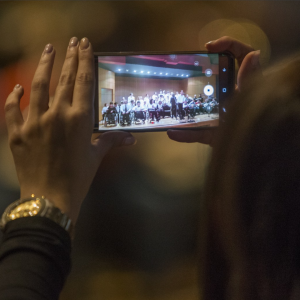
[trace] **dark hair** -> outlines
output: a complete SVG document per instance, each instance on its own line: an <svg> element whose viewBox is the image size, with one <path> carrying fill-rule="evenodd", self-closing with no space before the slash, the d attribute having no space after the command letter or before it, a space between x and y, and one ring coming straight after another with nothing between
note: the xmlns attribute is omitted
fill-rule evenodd
<svg viewBox="0 0 300 300"><path fill-rule="evenodd" d="M300 274L300 121L300 55L276 68L263 79L260 77L254 85L252 84L230 103L225 124L220 128L211 161L206 187L206 196L205 213L202 217L200 259L200 289L203 300L220 299L244 300L257 299L269 300L278 299L290 299L295 280Z"/></svg>

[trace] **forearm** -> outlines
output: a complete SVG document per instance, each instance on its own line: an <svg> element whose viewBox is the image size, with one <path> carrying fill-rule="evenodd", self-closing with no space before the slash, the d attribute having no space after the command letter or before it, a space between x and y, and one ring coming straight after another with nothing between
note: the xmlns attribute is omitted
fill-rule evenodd
<svg viewBox="0 0 300 300"><path fill-rule="evenodd" d="M47 299L58 299L66 278L70 271L70 262L71 242L68 233L58 225L50 220L40 217L29 217L27 218L22 218L9 222L6 226L2 243L0 247L0 291L1 299L9 300L12 299L28 300Z"/></svg>

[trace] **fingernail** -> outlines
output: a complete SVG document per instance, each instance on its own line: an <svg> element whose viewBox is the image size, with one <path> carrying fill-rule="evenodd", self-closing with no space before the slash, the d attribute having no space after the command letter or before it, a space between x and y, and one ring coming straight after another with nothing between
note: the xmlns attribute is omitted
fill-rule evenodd
<svg viewBox="0 0 300 300"><path fill-rule="evenodd" d="M52 52L53 50L53 46L51 44L47 44L45 47L44 51L45 55L47 52L48 54Z"/></svg>
<svg viewBox="0 0 300 300"><path fill-rule="evenodd" d="M88 48L89 46L89 40L87 38L83 38L80 43L80 49L83 50Z"/></svg>
<svg viewBox="0 0 300 300"><path fill-rule="evenodd" d="M122 143L122 145L134 145L136 143L136 139L132 136L128 136L130 137L125 138Z"/></svg>
<svg viewBox="0 0 300 300"><path fill-rule="evenodd" d="M77 46L78 45L78 41L77 37L73 37L70 39L69 46L70 49Z"/></svg>
<svg viewBox="0 0 300 300"><path fill-rule="evenodd" d="M214 40L210 41L205 44L205 46L211 44L212 44L216 41Z"/></svg>
<svg viewBox="0 0 300 300"><path fill-rule="evenodd" d="M254 54L252 55L251 62L252 66L257 67L259 65L260 51L261 50L254 51Z"/></svg>
<svg viewBox="0 0 300 300"><path fill-rule="evenodd" d="M20 88L21 87L20 84L15 84L17 85L13 88L16 90Z"/></svg>

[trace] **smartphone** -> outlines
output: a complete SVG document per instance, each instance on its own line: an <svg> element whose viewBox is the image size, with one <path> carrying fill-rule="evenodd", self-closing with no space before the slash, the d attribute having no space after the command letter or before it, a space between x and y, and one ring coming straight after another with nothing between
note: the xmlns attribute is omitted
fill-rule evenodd
<svg viewBox="0 0 300 300"><path fill-rule="evenodd" d="M194 129L210 127L217 127L224 117L226 110L226 98L233 92L235 85L235 77L234 58L231 53L193 52L177 52L111 53L94 53L95 73L96 77L95 94L95 119L94 132L101 132L115 130L124 130L132 132L155 131L164 131L170 129Z"/></svg>

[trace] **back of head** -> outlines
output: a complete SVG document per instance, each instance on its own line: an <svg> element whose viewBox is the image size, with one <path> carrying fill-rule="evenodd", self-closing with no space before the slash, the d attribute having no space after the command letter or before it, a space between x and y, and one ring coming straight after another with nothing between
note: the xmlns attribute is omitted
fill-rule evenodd
<svg viewBox="0 0 300 300"><path fill-rule="evenodd" d="M225 125L220 129L213 153L207 182L205 215L202 215L200 261L200 289L203 294L202 299L228 299L232 300L259 299L267 300L282 299L290 299L294 284L300 274L300 123L300 55L276 68L262 80L251 84L239 95L231 101Z"/></svg>

